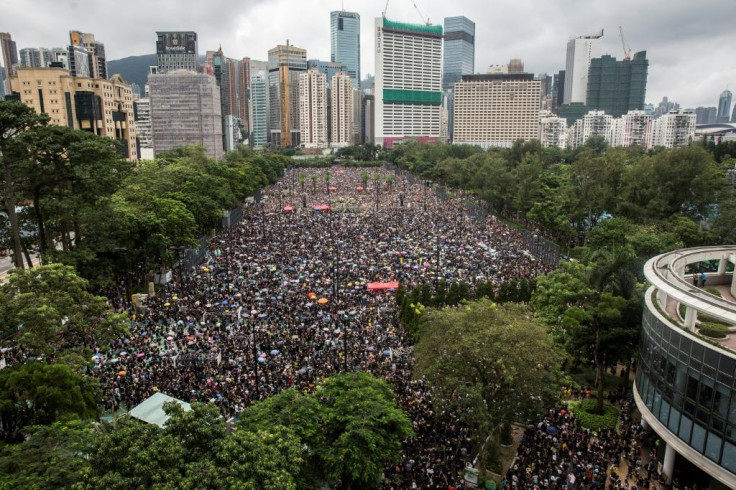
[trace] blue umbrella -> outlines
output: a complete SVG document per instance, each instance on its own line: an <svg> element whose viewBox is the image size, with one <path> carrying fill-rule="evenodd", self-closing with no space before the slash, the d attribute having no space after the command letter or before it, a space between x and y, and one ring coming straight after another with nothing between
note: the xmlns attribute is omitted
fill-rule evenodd
<svg viewBox="0 0 736 490"><path fill-rule="evenodd" d="M270 354L273 355L277 355L281 352L279 350L275 349L274 349L270 351Z"/></svg>
<svg viewBox="0 0 736 490"><path fill-rule="evenodd" d="M554 435L558 433L558 430L556 426L551 425L547 427L547 433L551 435Z"/></svg>

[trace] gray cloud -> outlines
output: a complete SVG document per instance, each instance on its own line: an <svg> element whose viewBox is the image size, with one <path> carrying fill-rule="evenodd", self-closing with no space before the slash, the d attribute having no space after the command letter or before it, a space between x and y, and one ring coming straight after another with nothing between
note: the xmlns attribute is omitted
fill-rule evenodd
<svg viewBox="0 0 736 490"><path fill-rule="evenodd" d="M441 24L445 16L464 15L476 22L476 71L484 71L488 65L504 63L513 57L523 58L527 71L554 73L564 68L566 43L569 38L598 28L605 28L604 51L620 58L622 53L617 26L624 26L627 43L633 51L646 50L650 61L647 101L656 103L665 95L687 107L717 104L718 96L727 85L736 89L736 67L733 62L733 23L736 18L736 3L731 0L627 0L605 1L575 0L516 0L512 2L495 0L416 0L423 13L432 23ZM0 31L11 32L19 47L66 45L71 28L93 33L105 44L109 59L155 52L155 30L195 30L199 36L200 53L221 46L227 56L266 59L268 49L289 39L291 43L307 49L309 58L329 59L329 12L340 8L343 2L319 0L177 0L97 0L90 2L67 0L6 0L0 11ZM344 8L361 13L362 72L374 73L374 18L380 16L385 0L344 0ZM390 0L388 18L417 23L423 22L409 0Z"/></svg>

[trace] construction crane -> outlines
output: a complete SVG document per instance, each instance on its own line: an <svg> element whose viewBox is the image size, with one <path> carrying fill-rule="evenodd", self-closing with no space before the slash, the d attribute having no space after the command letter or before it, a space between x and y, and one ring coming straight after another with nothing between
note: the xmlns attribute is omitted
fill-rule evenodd
<svg viewBox="0 0 736 490"><path fill-rule="evenodd" d="M431 25L431 24L428 17L425 18L425 17L419 8L415 0L412 0L412 2L419 15L422 20L427 26Z"/></svg>
<svg viewBox="0 0 736 490"><path fill-rule="evenodd" d="M624 37L624 33L622 27L623 26L619 26L620 35L622 44L622 46L624 53L624 57L623 59L628 62L631 58L631 49L626 45Z"/></svg>

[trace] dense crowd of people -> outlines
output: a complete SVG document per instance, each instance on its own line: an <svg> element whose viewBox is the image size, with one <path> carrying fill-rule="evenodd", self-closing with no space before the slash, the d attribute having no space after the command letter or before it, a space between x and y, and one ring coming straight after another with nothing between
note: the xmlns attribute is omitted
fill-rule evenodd
<svg viewBox="0 0 736 490"><path fill-rule="evenodd" d="M528 426L522 437L516 457L502 482L503 486L514 489L591 489L640 490L658 487L664 477L657 470L656 458L644 453L642 441L649 435L631 416L633 405L630 401L622 405L618 431L611 429L583 429L576 418L567 409L567 405L559 405L550 409L544 418L536 425Z"/></svg>
<svg viewBox="0 0 736 490"><path fill-rule="evenodd" d="M227 416L234 416L251 404L291 386L309 392L324 378L343 371L367 371L390 382L415 428L415 439L405 445L401 462L385 470L386 486L393 488L446 488L460 483L471 436L454 413L436 411L426 382L412 378L412 341L398 324L392 290L367 291L370 282L398 282L408 288L425 281L492 281L497 288L505 280L535 276L550 269L524 248L523 235L490 217L479 219L468 217L458 199L441 199L430 188L383 169L373 171L383 177L366 183L357 169L333 170L329 180L300 186L291 175L264 192L262 201L246 207L242 222L211 240L206 260L192 271L175 271L173 280L137 309L129 336L118 339L112 349L96 351L94 373L102 381L105 411L133 407L158 391L185 401L215 402Z"/></svg>

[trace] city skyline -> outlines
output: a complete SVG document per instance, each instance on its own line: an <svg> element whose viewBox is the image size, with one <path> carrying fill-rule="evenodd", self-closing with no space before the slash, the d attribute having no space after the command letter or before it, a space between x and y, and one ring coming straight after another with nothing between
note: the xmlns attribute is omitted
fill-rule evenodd
<svg viewBox="0 0 736 490"><path fill-rule="evenodd" d="M634 51L647 50L650 60L650 72L646 102L656 104L665 96L688 108L715 105L723 89L736 85L736 68L722 62L730 58L729 43L732 39L731 21L736 15L736 3L708 0L695 4L687 0L640 2L625 0L605 5L577 0L559 0L542 4L531 0L520 0L501 9L488 8L488 3L480 0L460 0L449 5L438 0L421 0L417 5L433 25L442 25L444 17L464 15L476 23L476 72L484 72L487 65L504 63L511 58L522 58L528 72L553 74L565 67L566 45L569 39L593 29L605 28L602 53L620 58L623 52L617 26L623 25L627 45ZM93 31L106 47L108 60L155 52L156 31L175 30L192 30L198 33L201 54L222 44L225 53L234 58L266 59L268 50L288 38L291 43L307 49L309 59L330 59L330 12L343 8L361 15L361 71L364 77L375 72L373 19L380 16L385 4L384 0L335 2L311 0L255 0L244 6L225 0L202 3L145 2L132 0L124 12L113 11L110 3L97 2L80 7L76 2L52 2L48 0L22 0L3 5L0 32L10 32L19 49L29 47L53 47L67 45L69 30ZM411 1L395 0L388 7L387 18L403 22L423 23Z"/></svg>

